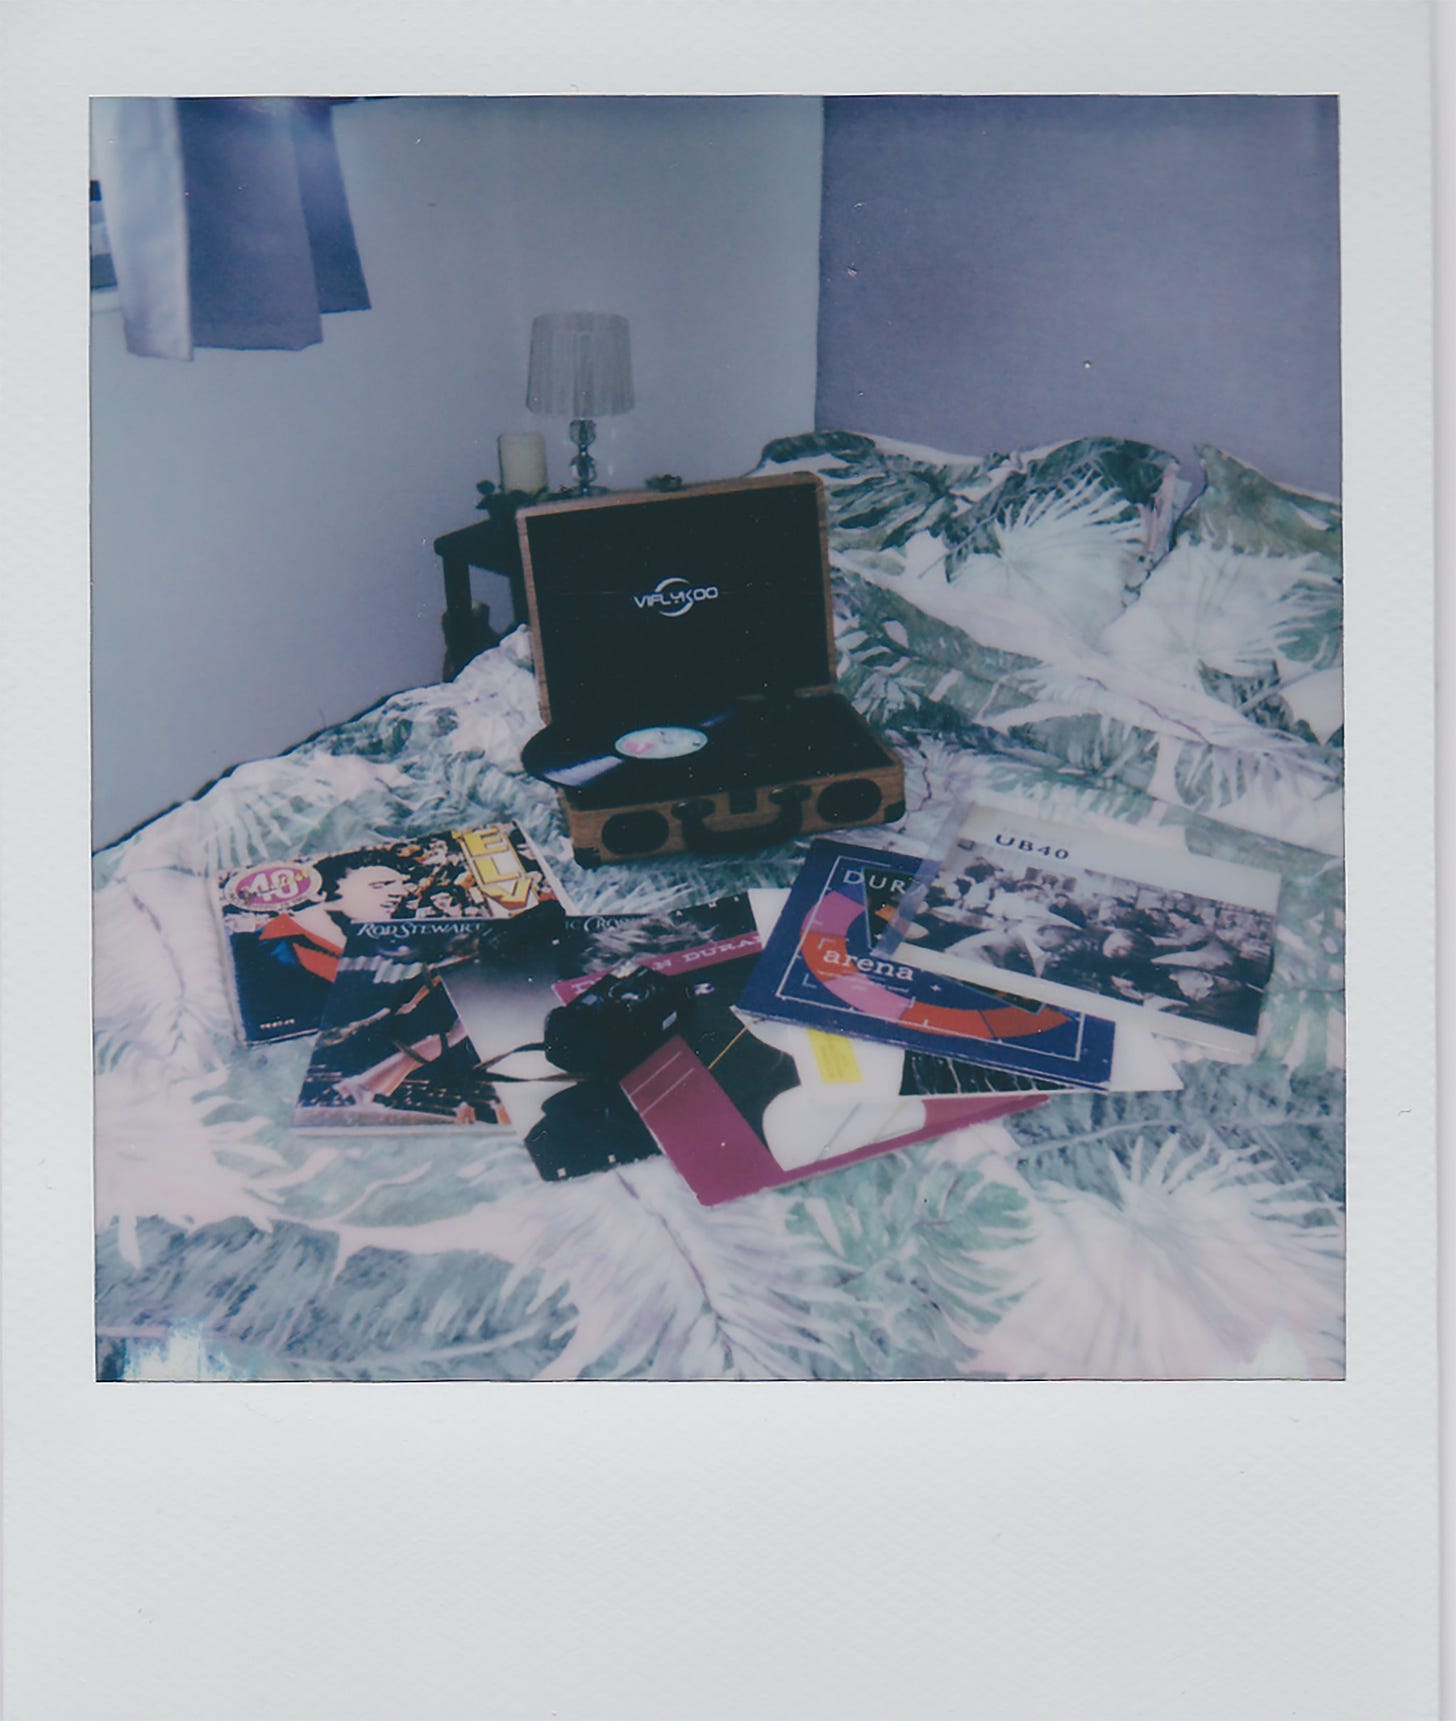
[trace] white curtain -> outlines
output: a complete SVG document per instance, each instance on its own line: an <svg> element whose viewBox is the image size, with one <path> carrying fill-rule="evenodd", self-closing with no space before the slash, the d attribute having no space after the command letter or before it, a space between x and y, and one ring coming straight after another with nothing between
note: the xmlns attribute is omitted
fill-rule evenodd
<svg viewBox="0 0 1456 1721"><path fill-rule="evenodd" d="M103 98L93 104L93 163L99 180L128 349L143 356L182 359L192 358L187 222L178 106L175 100L146 98Z"/></svg>

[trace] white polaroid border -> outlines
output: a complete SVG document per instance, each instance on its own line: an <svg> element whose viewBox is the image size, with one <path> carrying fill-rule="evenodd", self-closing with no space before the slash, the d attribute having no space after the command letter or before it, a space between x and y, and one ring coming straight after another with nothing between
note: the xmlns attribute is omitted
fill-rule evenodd
<svg viewBox="0 0 1456 1721"><path fill-rule="evenodd" d="M1437 1702L1435 1180L1429 8L1380 0L965 0L811 0L466 6L445 1L16 3L0 16L5 537L3 909L5 1695L15 1716L222 1717L913 1715L1094 1718L1435 1715ZM1341 101L1349 751L1349 1376L1343 1383L595 1387L100 1386L93 1380L89 1001L85 179L87 98L108 93L583 92L1335 93Z"/></svg>

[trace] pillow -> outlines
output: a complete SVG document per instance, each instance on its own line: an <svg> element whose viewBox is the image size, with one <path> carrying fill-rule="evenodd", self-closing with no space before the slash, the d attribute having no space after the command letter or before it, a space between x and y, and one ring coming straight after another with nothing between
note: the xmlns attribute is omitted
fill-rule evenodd
<svg viewBox="0 0 1456 1721"><path fill-rule="evenodd" d="M1206 486L1176 525L1174 543L1198 542L1252 554L1310 557L1337 580L1340 576L1342 552L1341 503L1337 500L1283 486L1209 444L1194 445L1205 472Z"/></svg>
<svg viewBox="0 0 1456 1721"><path fill-rule="evenodd" d="M1205 450L1212 482L1179 527L1178 547L1143 580L1164 538L1178 480L1172 458L1146 446L1099 439L977 461L842 432L799 437L768 446L760 470L813 469L826 485L841 690L874 721L889 731L951 735L956 742L1058 765L1085 780L1117 782L1243 828L1337 854L1342 840L1338 746L1309 744L1338 731L1339 663L1305 670L1269 695L1278 669L1262 645L1270 603L1293 597L1280 635L1287 658L1309 647L1315 663L1338 653L1338 622L1316 612L1308 642L1296 638L1302 595L1292 589L1329 558L1338 505L1271 486L1253 471ZM1221 589L1190 605L1192 560L1233 556L1242 581L1237 601ZM1252 520L1268 538L1280 527L1299 538L1300 556L1270 555L1273 597L1243 544ZM1019 557L1022 527L1043 531L1044 557ZM1203 657L1175 641L1190 619L1206 636ZM1184 558L1183 575L1163 581L1171 554Z"/></svg>
<svg viewBox="0 0 1456 1721"><path fill-rule="evenodd" d="M1118 664L1160 682L1203 691L1261 725L1319 743L1338 741L1343 725L1341 509L1337 501L1282 486L1215 448L1196 445L1209 482L1178 524L1171 552L1147 579L1133 604L1101 633L1100 648Z"/></svg>
<svg viewBox="0 0 1456 1721"><path fill-rule="evenodd" d="M1114 619L1166 549L1178 479L1174 456L1140 443L1105 437L1086 438L1029 451L965 458L849 432L822 432L769 443L757 470L814 469L825 484L830 546L837 567L902 589L912 602L970 625L978 608L987 598L1051 620L1083 640L1092 640Z"/></svg>

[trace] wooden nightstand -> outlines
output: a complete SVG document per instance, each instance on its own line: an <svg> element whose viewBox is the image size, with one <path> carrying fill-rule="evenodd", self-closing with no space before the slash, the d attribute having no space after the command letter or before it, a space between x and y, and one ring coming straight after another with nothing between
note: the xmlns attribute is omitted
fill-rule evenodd
<svg viewBox="0 0 1456 1721"><path fill-rule="evenodd" d="M498 642L503 635L494 627L487 606L471 602L470 568L497 573L509 582L511 609L509 629L525 623L529 615L515 517L518 507L540 502L575 499L579 494L570 488L528 495L514 492L503 498L498 491L491 496L492 511L473 524L435 538L432 547L443 563L446 607L441 621L447 647L442 674L444 680L454 680L466 663ZM647 489L676 490L683 487L681 479L671 474L648 480ZM596 494L607 494L605 487L598 487Z"/></svg>
<svg viewBox="0 0 1456 1721"><path fill-rule="evenodd" d="M527 613L523 575L514 517L487 516L474 523L436 538L432 546L442 562L445 591L445 609L442 622L446 648L442 678L451 681L474 656L494 645L506 630L525 621ZM508 628L497 631L486 605L471 602L470 568L497 573L509 581L511 609Z"/></svg>

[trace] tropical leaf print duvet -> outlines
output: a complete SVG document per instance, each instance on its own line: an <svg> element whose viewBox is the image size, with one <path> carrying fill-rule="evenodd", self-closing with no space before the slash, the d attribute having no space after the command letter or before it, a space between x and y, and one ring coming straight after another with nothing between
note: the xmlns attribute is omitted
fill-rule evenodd
<svg viewBox="0 0 1456 1721"><path fill-rule="evenodd" d="M1180 1092L1055 1095L1037 1108L708 1210L661 1157L554 1186L510 1136L413 1129L321 1141L290 1128L311 1041L245 1048L237 1040L208 889L215 872L271 858L327 852L484 819L518 819L584 910L644 911L791 881L803 847L584 872L574 866L552 790L520 772L519 749L538 724L528 638L520 629L448 684L411 690L275 759L248 764L95 859L97 1347L103 1379L1332 1378L1343 1374L1343 878L1341 862L1341 560L1339 505L1286 489L1210 447L1195 502L1170 455L1106 438L968 460L843 432L771 443L758 470L813 469L826 486L841 685L906 761L906 845L929 842L949 806L980 796L1278 871L1283 879L1275 960L1254 1063L1234 1066L1180 1048Z"/></svg>

